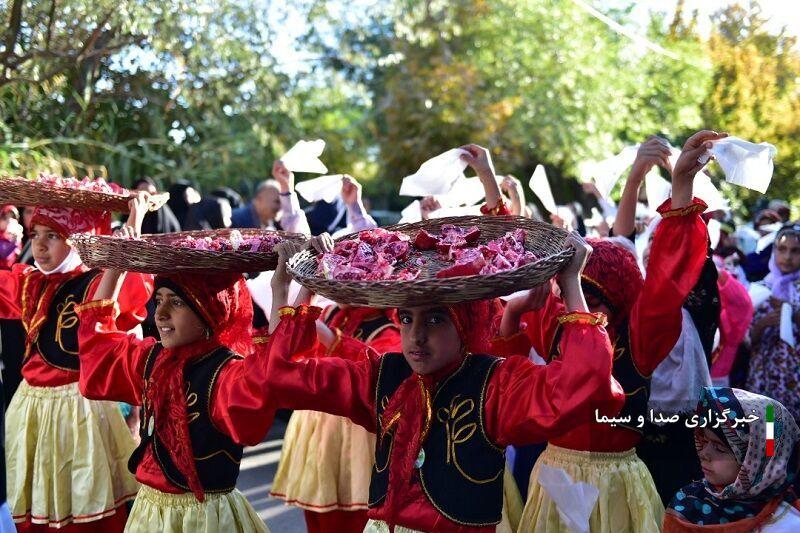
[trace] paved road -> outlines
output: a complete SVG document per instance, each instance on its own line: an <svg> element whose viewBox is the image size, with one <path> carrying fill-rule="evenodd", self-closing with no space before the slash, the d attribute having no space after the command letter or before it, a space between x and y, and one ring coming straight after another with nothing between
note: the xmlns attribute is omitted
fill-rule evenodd
<svg viewBox="0 0 800 533"><path fill-rule="evenodd" d="M280 455L286 423L286 418L276 417L275 421L270 432L264 441L257 446L245 448L237 487L247 498L262 519L266 522L272 533L305 533L305 526L302 511L295 507L285 506L283 502L269 496Z"/></svg>

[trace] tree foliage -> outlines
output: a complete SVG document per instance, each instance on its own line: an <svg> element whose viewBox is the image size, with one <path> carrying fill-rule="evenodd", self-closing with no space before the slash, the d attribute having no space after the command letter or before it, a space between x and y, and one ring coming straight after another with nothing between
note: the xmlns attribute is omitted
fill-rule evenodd
<svg viewBox="0 0 800 533"><path fill-rule="evenodd" d="M768 32L756 4L730 7L715 16L710 38L697 36L695 15L683 13L681 1L671 21L656 12L642 33L666 52L654 52L615 32L574 3L557 0L397 0L371 3L363 10L337 0L305 0L292 4L309 28L296 46L309 56L307 69L286 70L275 53L275 38L291 21L279 15L287 12L269 0L168 0L156 3L139 0L56 0L44 1L0 0L0 20L9 21L0 39L0 173L34 174L40 171L107 175L124 183L146 174L166 182L185 177L206 185L230 184L243 189L255 179L265 177L273 159L298 138L324 138L329 146L325 156L330 169L363 177L372 195L386 193L385 205L395 201L397 182L427 158L454 146L473 141L490 146L500 172L527 176L538 162L546 165L561 202L580 194L575 181L584 163L607 156L656 132L678 144L697 127L721 128L746 139L773 142L780 150L771 194L800 200L795 177L800 169L800 149L792 140L800 123L800 59L793 37ZM620 24L631 23L629 8L606 13ZM744 206L755 196L737 188L732 192Z"/></svg>

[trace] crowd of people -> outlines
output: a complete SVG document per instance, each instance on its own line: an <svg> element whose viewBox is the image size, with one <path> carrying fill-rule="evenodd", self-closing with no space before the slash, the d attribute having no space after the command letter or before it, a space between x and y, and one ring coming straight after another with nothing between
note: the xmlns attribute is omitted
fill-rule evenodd
<svg viewBox="0 0 800 533"><path fill-rule="evenodd" d="M377 229L356 178L343 175L339 197L301 208L293 173L279 160L248 202L228 187L203 195L188 181L171 184L169 205L148 213L147 198L158 190L149 177L135 181L128 219L114 223L109 213L67 207L3 206L0 212L0 340L2 347L5 438L0 531L266 531L267 527L236 487L243 448L265 438L278 408L292 409L270 495L303 510L308 532L568 532L799 531L800 411L800 228L786 203L775 199L745 224L726 209L709 210L694 184L707 160L700 156L725 135L703 130L688 139L673 167L669 149L655 136L641 143L617 204L586 183L590 203L562 206L546 217L526 199L519 179L496 175L489 151L477 145L464 145L462 157L484 187L481 215L538 218L569 231L564 247L575 250L566 267L547 283L499 298L446 305L430 302L379 309L328 300L293 282L286 263L304 247L330 253L337 236ZM224 228L262 228L306 235L306 245L288 239L277 246L278 268L268 273L179 272L155 275L85 267L69 238L74 233L116 234L120 238L138 238L141 234ZM656 166L671 177L670 197L659 206L647 206L642 185ZM443 204L434 196L420 198L420 219L436 218Z"/></svg>

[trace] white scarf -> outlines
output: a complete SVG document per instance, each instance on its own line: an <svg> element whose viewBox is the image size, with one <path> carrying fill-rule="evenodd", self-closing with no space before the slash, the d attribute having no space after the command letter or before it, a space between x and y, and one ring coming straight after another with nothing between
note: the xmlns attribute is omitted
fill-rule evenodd
<svg viewBox="0 0 800 533"><path fill-rule="evenodd" d="M651 379L651 391L647 407L657 414L674 415L693 411L697 404L702 388L712 384L701 340L690 314L686 309L682 309L682 324L680 337L669 354L656 368Z"/></svg>
<svg viewBox="0 0 800 533"><path fill-rule="evenodd" d="M59 266L52 270L48 271L44 270L38 262L34 262L35 267L40 270L43 274L47 275L65 273L69 272L79 267L82 263L81 258L74 248L70 247L69 253Z"/></svg>

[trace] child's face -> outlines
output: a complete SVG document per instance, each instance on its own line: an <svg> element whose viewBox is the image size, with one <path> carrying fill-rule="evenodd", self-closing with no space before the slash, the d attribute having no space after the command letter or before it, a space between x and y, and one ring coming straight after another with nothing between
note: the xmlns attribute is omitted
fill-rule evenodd
<svg viewBox="0 0 800 533"><path fill-rule="evenodd" d="M404 357L414 372L422 375L431 374L446 367L459 360L464 352L462 342L446 307L436 306L426 306L398 310L400 324L401 338Z"/></svg>
<svg viewBox="0 0 800 533"><path fill-rule="evenodd" d="M796 271L800 269L800 236L796 234L788 234L782 236L775 244L775 261L781 273L788 274Z"/></svg>
<svg viewBox="0 0 800 533"><path fill-rule="evenodd" d="M714 432L706 428L702 428L700 437L697 441L703 446L698 450L698 454L705 479L712 485L719 487L723 487L731 484L736 480L741 466L738 462L733 452L726 443L722 441Z"/></svg>
<svg viewBox="0 0 800 533"><path fill-rule="evenodd" d="M29 233L31 244L32 255L42 270L50 271L60 266L68 255L71 249L64 238L49 227L40 224L36 224Z"/></svg>
<svg viewBox="0 0 800 533"><path fill-rule="evenodd" d="M162 287L156 291L154 299L156 304L155 319L161 341L164 348L174 348L189 344L199 340L205 336L206 328L199 316L189 307L183 299L168 288Z"/></svg>

